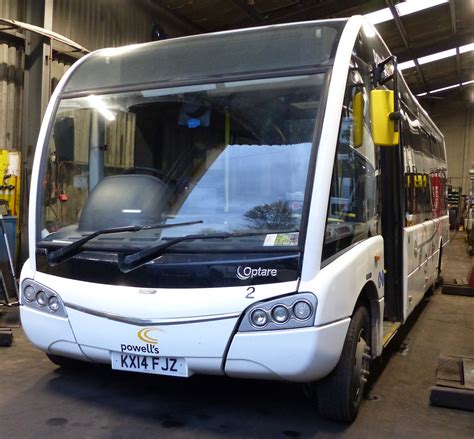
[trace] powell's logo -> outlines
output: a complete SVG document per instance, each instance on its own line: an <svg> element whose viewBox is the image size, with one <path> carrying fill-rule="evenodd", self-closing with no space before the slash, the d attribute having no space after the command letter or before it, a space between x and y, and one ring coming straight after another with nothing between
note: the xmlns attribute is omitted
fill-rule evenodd
<svg viewBox="0 0 474 439"><path fill-rule="evenodd" d="M258 267L259 268L254 268L247 266L246 267L238 266L236 273L237 279L244 280L251 279L255 277L264 276L268 276L275 277L279 274L277 269L269 269Z"/></svg>
<svg viewBox="0 0 474 439"><path fill-rule="evenodd" d="M153 344L157 344L158 339L150 335L150 333L154 332L158 332L158 329L152 328L145 328L138 331L137 335L140 340L146 343Z"/></svg>
<svg viewBox="0 0 474 439"><path fill-rule="evenodd" d="M155 328L143 328L137 332L138 339L145 343L145 345L125 344L121 344L121 351L124 352L145 353L158 355L160 352L157 346L158 339L151 335L154 332L158 332L162 330Z"/></svg>

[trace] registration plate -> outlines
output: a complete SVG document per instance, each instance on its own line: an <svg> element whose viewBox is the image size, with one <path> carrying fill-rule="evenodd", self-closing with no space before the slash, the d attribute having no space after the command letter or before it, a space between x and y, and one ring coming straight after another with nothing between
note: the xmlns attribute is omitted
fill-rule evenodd
<svg viewBox="0 0 474 439"><path fill-rule="evenodd" d="M145 356L121 353L115 352L111 352L111 363L112 369L119 370L154 374L186 377L189 375L187 366L184 358Z"/></svg>

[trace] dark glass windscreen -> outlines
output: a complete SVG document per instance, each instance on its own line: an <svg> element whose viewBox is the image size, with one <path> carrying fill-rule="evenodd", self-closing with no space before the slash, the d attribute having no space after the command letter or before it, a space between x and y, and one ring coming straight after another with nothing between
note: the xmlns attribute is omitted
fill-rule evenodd
<svg viewBox="0 0 474 439"><path fill-rule="evenodd" d="M232 32L173 39L157 42L98 51L76 69L63 91L68 92L151 83L197 80L256 72L263 72L287 70L305 67L326 66L332 64L339 39L346 20L275 26Z"/></svg>

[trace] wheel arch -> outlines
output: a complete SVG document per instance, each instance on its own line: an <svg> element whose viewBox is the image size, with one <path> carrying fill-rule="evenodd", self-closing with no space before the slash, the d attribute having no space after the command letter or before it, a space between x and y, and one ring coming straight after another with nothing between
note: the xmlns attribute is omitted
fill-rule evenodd
<svg viewBox="0 0 474 439"><path fill-rule="evenodd" d="M383 345L382 340L383 336L382 332L383 311L381 308L377 288L373 281L368 281L363 287L360 292L357 299L352 312L353 316L358 307L363 306L366 308L369 314L370 324L371 341L372 356L373 358L381 354Z"/></svg>

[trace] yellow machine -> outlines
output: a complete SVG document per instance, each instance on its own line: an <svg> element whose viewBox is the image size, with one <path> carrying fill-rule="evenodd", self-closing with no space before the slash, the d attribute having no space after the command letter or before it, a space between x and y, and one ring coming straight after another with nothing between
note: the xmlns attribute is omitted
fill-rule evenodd
<svg viewBox="0 0 474 439"><path fill-rule="evenodd" d="M16 151L0 150L0 201L0 214L5 215L12 216L19 218L20 212L20 181L21 159L20 152Z"/></svg>
<svg viewBox="0 0 474 439"><path fill-rule="evenodd" d="M20 152L2 149L0 152L0 213L2 220L2 229L8 238L11 263L15 265L18 263L16 248L19 249L20 223L19 219L20 211L20 183L21 161ZM0 262L4 260L6 257L2 249L0 252Z"/></svg>

